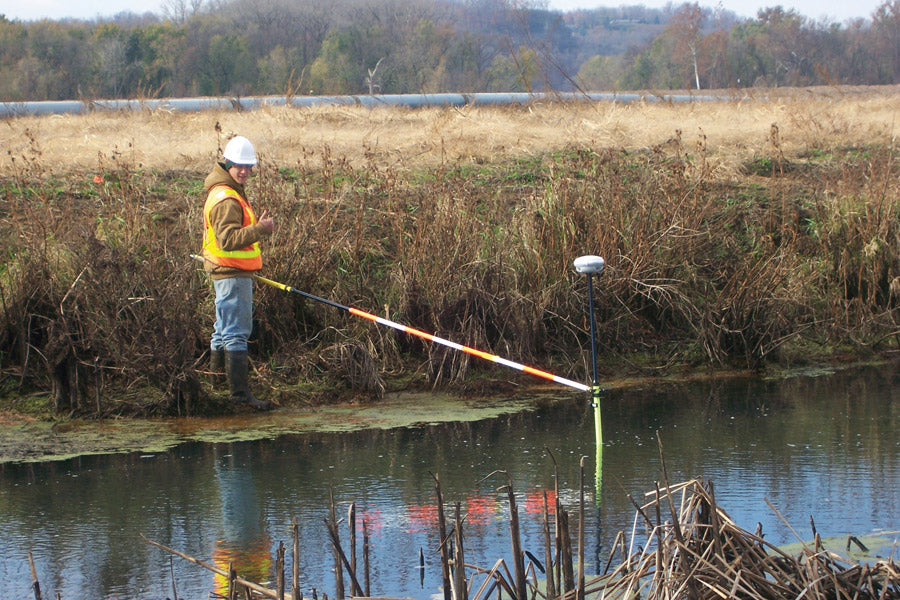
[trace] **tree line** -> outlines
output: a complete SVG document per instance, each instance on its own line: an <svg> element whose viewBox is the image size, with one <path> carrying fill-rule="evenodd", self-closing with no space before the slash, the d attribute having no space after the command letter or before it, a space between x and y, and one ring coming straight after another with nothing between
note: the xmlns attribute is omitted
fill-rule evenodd
<svg viewBox="0 0 900 600"><path fill-rule="evenodd" d="M900 0L886 0L870 16L841 23L812 19L778 6L760 10L755 18L739 18L729 11L702 8L695 2L655 10L639 6L560 12L511 0L310 0L167 0L162 15L123 13L110 19L15 22L0 15L0 101L203 96L472 92L573 91L849 84L892 84L900 82Z"/></svg>

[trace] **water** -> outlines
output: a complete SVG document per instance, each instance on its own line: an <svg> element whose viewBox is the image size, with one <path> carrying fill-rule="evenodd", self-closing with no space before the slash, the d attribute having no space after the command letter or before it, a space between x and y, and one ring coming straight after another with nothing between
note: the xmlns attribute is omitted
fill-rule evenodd
<svg viewBox="0 0 900 600"><path fill-rule="evenodd" d="M300 564L303 592L334 595L333 558L325 524L333 495L343 544L348 546L347 509L355 502L358 529L365 519L371 546L371 594L427 599L441 590L433 475L439 475L449 515L457 502L468 515L465 527L467 562L489 568L501 557L511 564L506 483L512 481L522 522L523 548L543 558L541 510L544 491L553 491L555 457L561 498L571 516L573 537L577 538L579 461L585 458L587 572L604 564L617 531L630 531L635 514L628 493L638 501L661 480L664 465L671 484L698 476L713 480L719 504L739 526L754 532L759 522L767 540L778 545L797 541L783 519L804 539L811 538L811 516L820 535L840 538L900 530L900 381L890 366L820 376L768 381L746 379L691 384L661 385L608 393L603 400L602 486L596 480L593 412L583 400L547 400L531 411L484 421L340 434L283 435L274 440L223 444L184 444L164 453L95 456L51 463L0 465L0 600L33 597L27 551L32 551L44 598L59 593L64 600L172 598L173 578L180 598L209 598L222 585L210 571L144 543L140 535L222 568L231 560L244 578L271 582L275 549L284 542L288 583L292 566L290 528L293 517L300 523ZM890 554L895 532L875 552ZM420 548L425 556L425 569L418 568Z"/></svg>

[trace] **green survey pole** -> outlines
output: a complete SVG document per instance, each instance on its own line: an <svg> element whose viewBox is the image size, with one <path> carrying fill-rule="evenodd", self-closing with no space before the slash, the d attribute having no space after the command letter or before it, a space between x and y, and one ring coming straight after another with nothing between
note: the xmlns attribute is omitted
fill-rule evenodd
<svg viewBox="0 0 900 600"><path fill-rule="evenodd" d="M596 351L596 330L594 313L593 290L593 275L601 273L605 265L604 259L599 256L588 255L579 257L573 262L577 272L586 274L588 278L588 308L590 328L590 338L592 370L591 404L594 409L596 456L595 468L596 484L596 496L595 501L599 503L602 480L602 420L600 400L601 390L598 379Z"/></svg>

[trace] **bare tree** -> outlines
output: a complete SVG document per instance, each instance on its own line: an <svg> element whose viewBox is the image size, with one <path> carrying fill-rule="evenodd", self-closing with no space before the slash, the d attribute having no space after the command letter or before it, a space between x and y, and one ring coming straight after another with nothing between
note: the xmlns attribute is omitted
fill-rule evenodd
<svg viewBox="0 0 900 600"><path fill-rule="evenodd" d="M380 91L381 85L377 81L375 76L378 69L384 58L380 58L373 69L367 69L368 75L365 80L365 84L366 84L369 91L369 95L374 95L376 91Z"/></svg>
<svg viewBox="0 0 900 600"><path fill-rule="evenodd" d="M161 5L163 17L177 24L183 24L203 8L206 0L163 0Z"/></svg>
<svg viewBox="0 0 900 600"><path fill-rule="evenodd" d="M234 19L235 26L241 29L255 52L265 56L280 47L291 55L292 69L299 73L306 69L315 58L328 31L334 22L331 5L311 1L295 0L236 0L229 5L229 12Z"/></svg>
<svg viewBox="0 0 900 600"><path fill-rule="evenodd" d="M703 13L697 2L692 4L686 3L676 10L666 28L666 33L672 37L674 42L672 61L690 64L692 72L695 88L700 89L698 58L698 46L701 40L701 26L703 19Z"/></svg>
<svg viewBox="0 0 900 600"><path fill-rule="evenodd" d="M96 52L99 69L103 76L103 89L99 92L112 98L121 97L127 60L125 44L119 37L107 37L96 44Z"/></svg>

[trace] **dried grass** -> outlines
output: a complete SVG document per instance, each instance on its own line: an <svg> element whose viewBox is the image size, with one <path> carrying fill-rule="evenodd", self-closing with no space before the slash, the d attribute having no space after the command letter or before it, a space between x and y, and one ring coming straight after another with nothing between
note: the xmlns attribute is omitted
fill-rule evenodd
<svg viewBox="0 0 900 600"><path fill-rule="evenodd" d="M584 103L536 102L527 106L404 109L327 106L296 108L275 107L243 112L174 113L167 111L96 112L92 114L8 119L0 131L0 143L13 158L27 153L36 141L46 169L58 174L96 169L116 153L132 166L161 170L205 170L229 136L238 132L254 141L264 161L276 166L310 166L319 162L324 151L344 158L357 167L373 160L385 165L411 168L537 155L567 148L619 148L632 150L665 144L679 130L686 142L702 136L724 175L733 172L747 156L767 152L771 125L778 124L785 144L782 150L788 154L839 141L848 145L892 142L900 103L897 99L898 86L864 88L812 88L797 90L768 90L730 101L678 103L652 101L629 103ZM8 176L14 167L8 159L0 163L0 176Z"/></svg>
<svg viewBox="0 0 900 600"><path fill-rule="evenodd" d="M602 353L613 359L646 352L649 368L703 362L759 368L768 360L805 359L809 343L828 351L842 345L879 352L900 339L900 307L890 293L900 273L900 199L894 145L895 87L868 91L802 90L772 98L710 103L561 104L453 109L275 108L243 113L115 113L8 120L0 130L8 158L0 166L0 252L10 258L0 273L0 340L9 352L0 355L0 385L23 390L47 377L57 382L56 405L106 412L100 400L106 388L153 386L164 392L158 412L201 411L204 400L196 369L212 317L208 289L186 258L200 240L201 178L230 134L237 131L254 139L264 161L250 189L255 205L277 216L276 234L266 243L266 275L312 293L381 313L414 327L570 377L587 372L583 279L572 275L572 257L591 252L608 258L597 310ZM262 288L258 297L255 352L282 381L323 381L329 377L379 396L390 374L432 384L464 381L471 371L467 355L454 354L335 315L332 309Z"/></svg>

